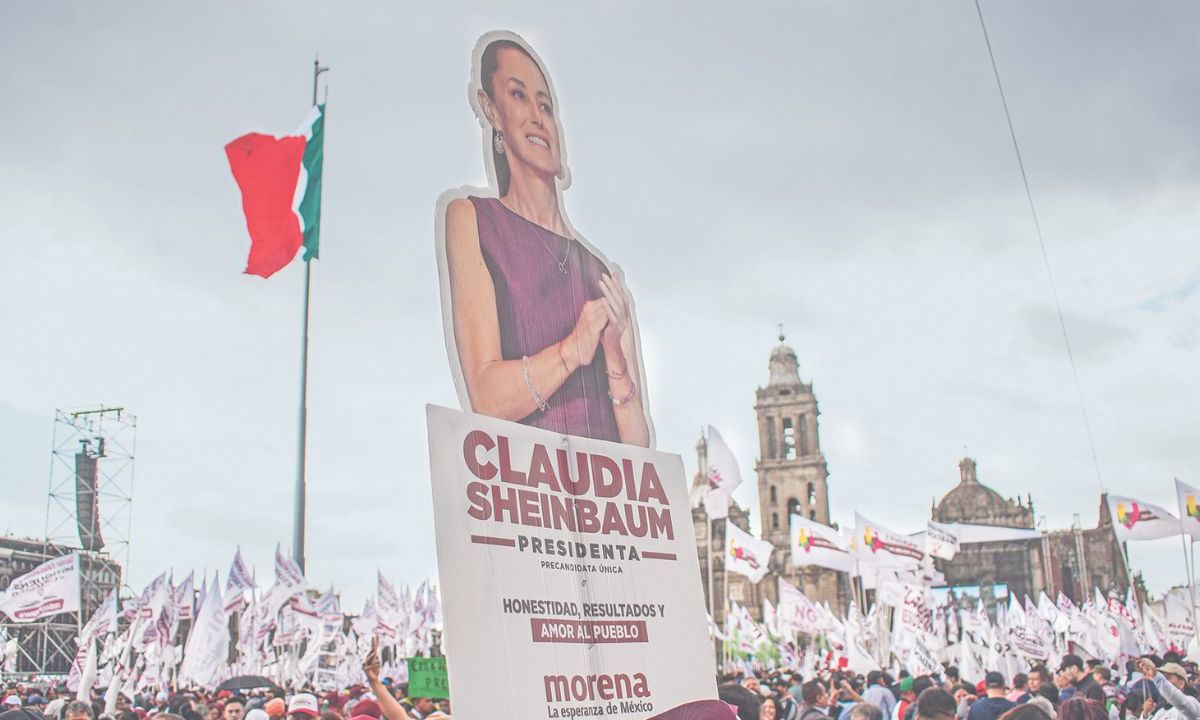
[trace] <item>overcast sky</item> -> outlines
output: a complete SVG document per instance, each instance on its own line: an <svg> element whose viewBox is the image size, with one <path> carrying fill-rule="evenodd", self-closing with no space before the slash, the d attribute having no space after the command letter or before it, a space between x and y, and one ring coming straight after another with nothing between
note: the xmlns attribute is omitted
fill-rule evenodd
<svg viewBox="0 0 1200 720"><path fill-rule="evenodd" d="M841 1L758 3L375 3L8 3L0 30L0 97L4 98L0 185L0 532L42 536L54 408L122 404L138 416L131 584L139 587L164 568L225 570L236 545L268 576L273 544L291 538L303 266L294 264L267 281L242 274L249 239L222 145L247 131L286 133L305 115L314 53L330 67L321 258L313 272L309 458L309 577L359 603L372 588L376 566L395 581L415 583L435 572L424 404L456 405L442 337L433 236L433 202L445 188L485 182L478 127L466 100L471 48L485 30L520 32L545 59L556 87L574 181L564 200L574 226L624 268L638 307L659 448L682 454L691 474L700 427L717 425L751 477L757 446L753 400L781 323L819 397L833 519L850 524L855 510L904 532L922 529L933 501L951 489L966 445L982 480L1006 496L1029 494L1051 528L1097 521L1099 488L1051 295L972 2L875 3ZM1174 507L1173 476L1200 485L1200 138L1200 7L1191 2L983 2L1045 235L1107 489ZM1155 592L1184 581L1178 540L1136 545L1132 558Z"/></svg>

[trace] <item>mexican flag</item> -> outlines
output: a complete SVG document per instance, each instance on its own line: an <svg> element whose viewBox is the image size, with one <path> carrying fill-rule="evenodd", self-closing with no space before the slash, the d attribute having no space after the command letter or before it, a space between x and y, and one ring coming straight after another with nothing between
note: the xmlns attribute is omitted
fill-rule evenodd
<svg viewBox="0 0 1200 720"><path fill-rule="evenodd" d="M267 278L291 262L302 245L305 249L304 261L318 258L325 105L315 105L294 134L281 137L252 133L239 137L224 147L235 181L240 189L251 245L245 273Z"/></svg>

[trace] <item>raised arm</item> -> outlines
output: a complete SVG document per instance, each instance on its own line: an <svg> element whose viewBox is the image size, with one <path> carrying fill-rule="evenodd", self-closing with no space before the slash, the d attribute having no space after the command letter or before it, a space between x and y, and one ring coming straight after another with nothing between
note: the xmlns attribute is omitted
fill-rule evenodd
<svg viewBox="0 0 1200 720"><path fill-rule="evenodd" d="M459 199L449 203L446 221L446 249L450 280L455 341L472 411L517 422L547 405L546 401L577 368L591 363L608 317L602 299L586 303L573 330L564 338L526 359L503 360L494 286L480 247L475 209L469 200Z"/></svg>
<svg viewBox="0 0 1200 720"><path fill-rule="evenodd" d="M378 638L373 638L371 649L363 663L363 670L371 690L374 695L386 720L413 720L411 716L395 698L388 687L381 682L380 675L381 666L378 649Z"/></svg>

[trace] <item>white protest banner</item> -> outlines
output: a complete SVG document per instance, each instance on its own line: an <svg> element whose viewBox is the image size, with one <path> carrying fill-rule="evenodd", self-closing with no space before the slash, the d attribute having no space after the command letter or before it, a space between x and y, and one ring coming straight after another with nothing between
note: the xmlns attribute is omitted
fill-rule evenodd
<svg viewBox="0 0 1200 720"><path fill-rule="evenodd" d="M878 567L901 569L917 569L925 558L925 552L909 538L870 521L856 512L856 534L855 541L857 553L860 562Z"/></svg>
<svg viewBox="0 0 1200 720"><path fill-rule="evenodd" d="M1183 531L1180 521L1160 506L1123 496L1108 495L1108 503L1115 532L1119 541L1136 540L1152 540L1179 534Z"/></svg>
<svg viewBox="0 0 1200 720"><path fill-rule="evenodd" d="M221 588L214 574L187 641L182 663L179 670L179 679L188 680L202 687L213 687L228 655L230 636Z"/></svg>
<svg viewBox="0 0 1200 720"><path fill-rule="evenodd" d="M682 462L678 456L636 447L561 435L489 417L427 406L439 573L442 583L447 661L456 717L502 720L604 714L636 719L681 717L671 710L694 711L697 701L709 706L716 695L712 647L708 637L691 512Z"/></svg>
<svg viewBox="0 0 1200 720"><path fill-rule="evenodd" d="M25 574L14 579L4 593L0 593L0 609L13 623L28 623L60 613L78 612L81 608L79 556L73 553L47 561Z"/></svg>
<svg viewBox="0 0 1200 720"><path fill-rule="evenodd" d="M949 560L953 559L959 549L959 538L952 530L950 526L929 521L925 534L925 549L928 554L933 557Z"/></svg>
<svg viewBox="0 0 1200 720"><path fill-rule="evenodd" d="M241 611L245 606L245 600L244 591L256 588L252 574L242 558L239 547L236 551L229 570L225 586L224 595L226 604L225 611L229 614Z"/></svg>
<svg viewBox="0 0 1200 720"><path fill-rule="evenodd" d="M716 428L709 426L707 434L706 455L708 465L707 472L708 489L703 500L706 512L710 519L718 519L727 518L731 494L742 482L739 469L733 453Z"/></svg>
<svg viewBox="0 0 1200 720"><path fill-rule="evenodd" d="M796 587L781 577L778 580L778 600L777 615L779 624L784 628L807 634L815 634L823 629L822 617L816 606Z"/></svg>
<svg viewBox="0 0 1200 720"><path fill-rule="evenodd" d="M725 537L726 541L725 562L727 570L746 576L754 583L760 582L768 571L773 547L769 541L756 538L726 519Z"/></svg>
<svg viewBox="0 0 1200 720"><path fill-rule="evenodd" d="M1200 537L1200 491L1176 478L1175 481L1182 531L1194 539Z"/></svg>
<svg viewBox="0 0 1200 720"><path fill-rule="evenodd" d="M811 565L847 572L852 571L854 559L848 539L844 538L833 528L795 514L790 514L791 543L791 556L793 564L798 566Z"/></svg>

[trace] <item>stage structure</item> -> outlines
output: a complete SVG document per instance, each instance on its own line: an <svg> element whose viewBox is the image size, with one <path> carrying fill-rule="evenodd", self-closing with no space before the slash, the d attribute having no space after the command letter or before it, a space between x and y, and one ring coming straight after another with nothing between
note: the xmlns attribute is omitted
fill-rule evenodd
<svg viewBox="0 0 1200 720"><path fill-rule="evenodd" d="M57 410L55 415L44 540L39 543L12 543L13 547L0 547L0 556L9 560L13 570L28 570L49 559L77 551L80 555L82 612L57 615L35 623L5 625L8 636L18 638L17 672L26 673L66 674L76 653L75 636L110 590L119 586L129 566L136 431L136 417L121 407L98 406L73 410Z"/></svg>

